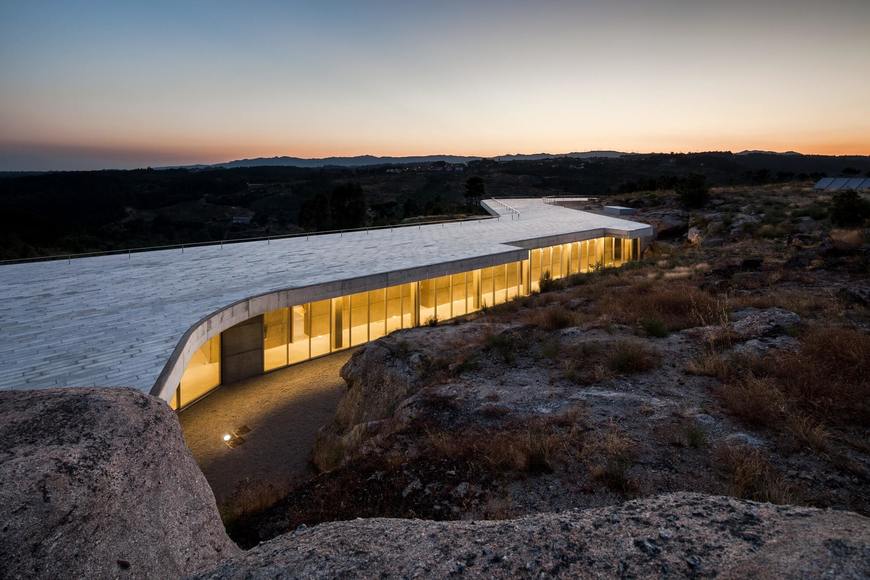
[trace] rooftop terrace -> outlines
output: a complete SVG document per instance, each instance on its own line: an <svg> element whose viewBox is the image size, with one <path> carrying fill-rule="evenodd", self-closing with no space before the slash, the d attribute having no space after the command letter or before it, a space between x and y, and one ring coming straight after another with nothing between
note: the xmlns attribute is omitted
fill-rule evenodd
<svg viewBox="0 0 870 580"><path fill-rule="evenodd" d="M481 220L307 236L229 244L0 266L0 389L26 389L65 386L130 386L149 392L184 334L208 316L238 301L283 290L306 289L339 281L363 282L370 276L426 277L434 268L443 273L476 267L474 263L499 263L522 259L523 249L601 236L648 237L653 230L644 224L544 203L539 199L486 200L483 204L496 217Z"/></svg>

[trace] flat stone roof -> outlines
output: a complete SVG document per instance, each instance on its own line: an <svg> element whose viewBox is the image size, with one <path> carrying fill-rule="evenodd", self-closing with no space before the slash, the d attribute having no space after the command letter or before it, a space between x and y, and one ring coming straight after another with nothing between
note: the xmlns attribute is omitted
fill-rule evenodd
<svg viewBox="0 0 870 580"><path fill-rule="evenodd" d="M448 262L488 259L491 265L517 259L518 247L527 248L603 236L647 237L653 234L649 225L543 203L540 199L485 200L482 205L497 218L439 224L309 236L177 249L0 266L0 389L26 389L65 386L128 386L149 392L185 333L210 315L244 299L283 290L307 287L412 270L416 276L434 267L442 270Z"/></svg>

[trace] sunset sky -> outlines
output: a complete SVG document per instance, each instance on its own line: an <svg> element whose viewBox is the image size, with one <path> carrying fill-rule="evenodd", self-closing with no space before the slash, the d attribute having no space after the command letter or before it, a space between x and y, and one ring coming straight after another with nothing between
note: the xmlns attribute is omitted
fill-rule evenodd
<svg viewBox="0 0 870 580"><path fill-rule="evenodd" d="M254 156L409 155L442 153L479 155L612 149L638 152L763 149L832 154L870 154L870 0L729 0L463 1L170 1L164 2L0 0L0 170L79 169L217 162Z"/></svg>

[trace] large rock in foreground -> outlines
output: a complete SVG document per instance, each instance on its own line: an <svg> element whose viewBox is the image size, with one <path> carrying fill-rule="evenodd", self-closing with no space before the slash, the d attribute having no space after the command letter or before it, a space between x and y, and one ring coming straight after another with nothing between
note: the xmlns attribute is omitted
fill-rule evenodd
<svg viewBox="0 0 870 580"><path fill-rule="evenodd" d="M870 566L870 519L852 513L763 504L722 497L679 492L603 508L528 516L514 520L437 522L417 520L371 519L323 524L281 536L263 544L201 576L205 578L419 577L448 577L454 575L476 578L540 577L590 578L604 577L851 578L865 578Z"/></svg>
<svg viewBox="0 0 870 580"><path fill-rule="evenodd" d="M132 389L58 389L0 392L0 577L42 578L177 577L217 563L239 551L226 535L211 490L185 445L177 419L165 403Z"/></svg>

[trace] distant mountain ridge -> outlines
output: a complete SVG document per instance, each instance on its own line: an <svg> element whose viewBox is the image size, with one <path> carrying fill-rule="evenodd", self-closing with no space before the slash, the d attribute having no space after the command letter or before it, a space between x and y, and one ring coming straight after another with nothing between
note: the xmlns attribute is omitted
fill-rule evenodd
<svg viewBox="0 0 870 580"><path fill-rule="evenodd" d="M449 155L443 154L416 156L382 156L366 155L341 157L337 156L321 158L304 158L287 156L264 157L234 160L210 165L201 164L183 167L192 168L230 168L272 166L288 166L304 168L331 167L358 167L378 165L411 164L421 164L441 162L460 164L483 159L492 159L498 161L537 160L552 158L575 158L582 159L599 157L610 158L620 157L627 154L617 151L589 151L554 154L548 153L522 154L509 154L492 157Z"/></svg>

